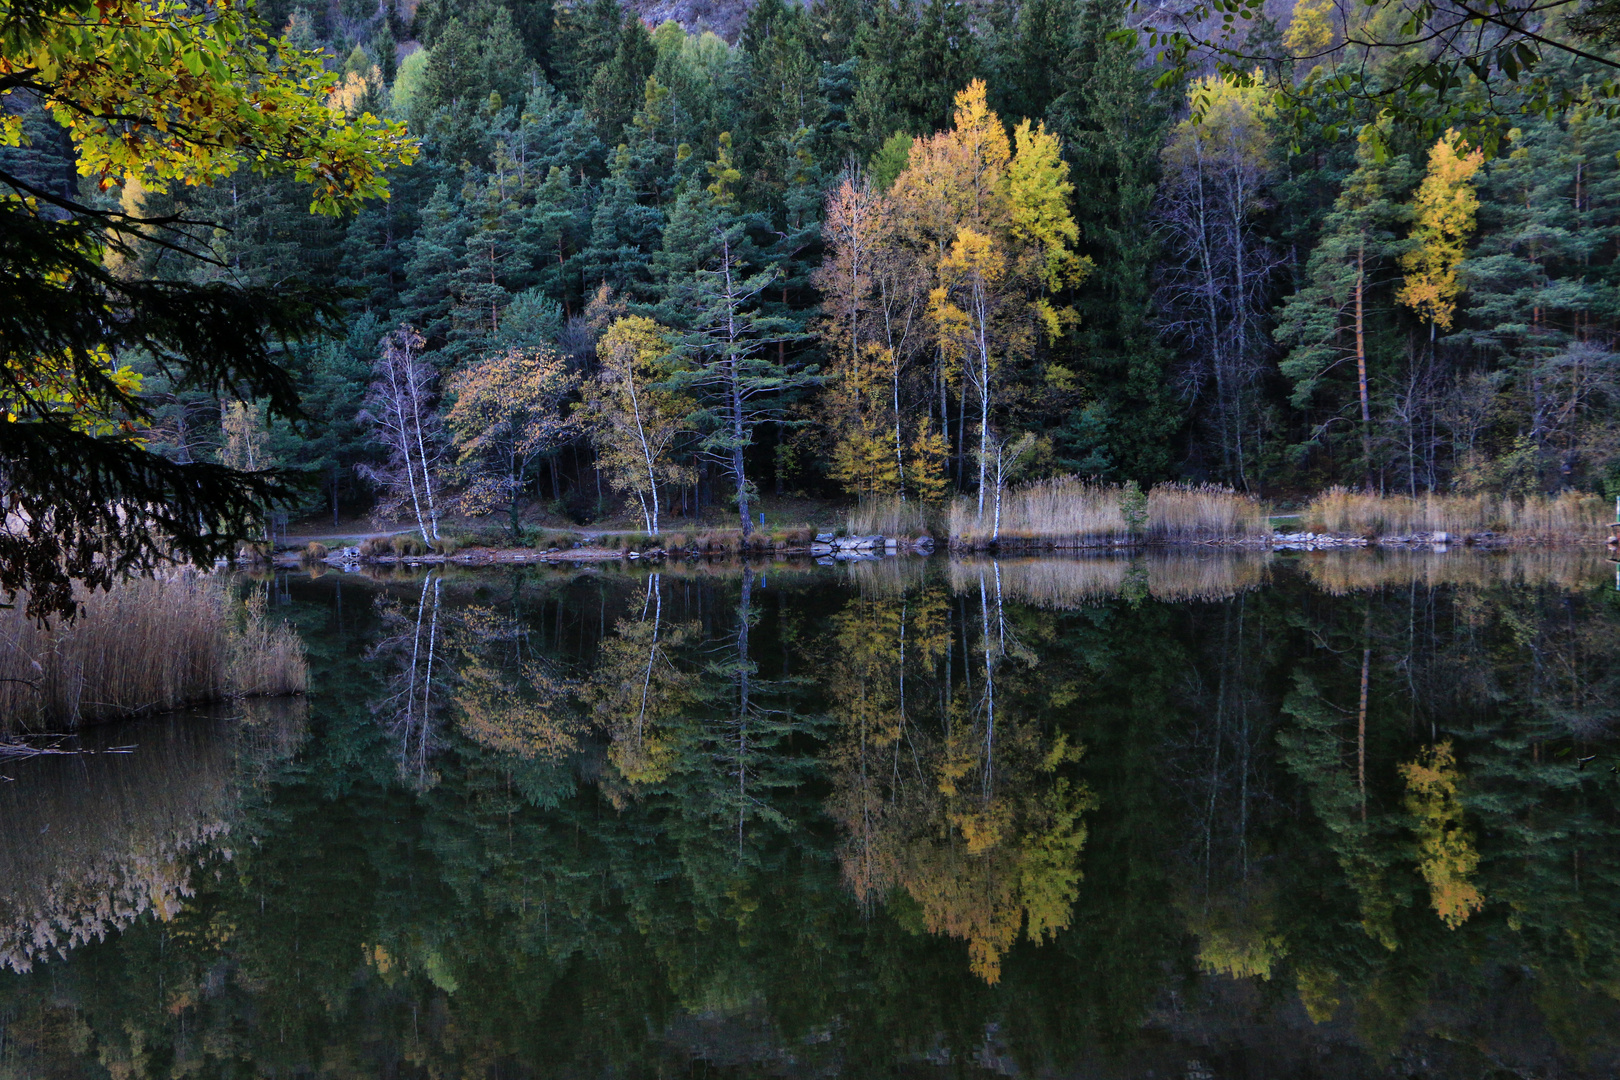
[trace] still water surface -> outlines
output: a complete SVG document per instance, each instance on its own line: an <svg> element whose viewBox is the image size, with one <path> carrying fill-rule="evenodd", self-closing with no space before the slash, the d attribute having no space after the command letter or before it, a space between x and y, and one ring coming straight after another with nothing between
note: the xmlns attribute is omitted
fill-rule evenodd
<svg viewBox="0 0 1620 1080"><path fill-rule="evenodd" d="M1032 1075L1106 1077L1611 1076L1620 1070L1619 599L1610 562L1577 552L1373 554L1349 552L1071 561L909 559L850 564L690 565L276 580L252 585L305 634L314 667L311 698L93 732L87 746L136 750L12 762L0 782L0 1077L814 1077Z"/></svg>

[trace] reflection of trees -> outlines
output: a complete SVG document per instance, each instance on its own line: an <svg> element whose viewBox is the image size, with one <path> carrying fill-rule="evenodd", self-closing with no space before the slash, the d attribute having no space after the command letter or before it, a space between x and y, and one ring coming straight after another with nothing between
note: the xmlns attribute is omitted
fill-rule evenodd
<svg viewBox="0 0 1620 1080"><path fill-rule="evenodd" d="M1058 771L1079 756L1063 735L1046 733L1020 716L1016 696L1008 697L1003 668L1009 660L1026 669L1035 661L1008 622L994 563L979 575L977 619L962 608L954 626L947 593L940 588L853 598L833 620L833 653L825 680L839 730L832 761L834 793L828 804L845 831L840 853L844 874L862 904L901 888L919 908L927 929L966 941L973 970L991 984L1000 979L1001 960L1022 932L1040 942L1068 925L1080 875L1079 860L1087 831L1081 817L1090 806L1089 792ZM957 632L962 636L961 682L951 678L950 660ZM968 640L976 629L979 643L970 652Z"/></svg>
<svg viewBox="0 0 1620 1080"><path fill-rule="evenodd" d="M582 728L571 707L572 683L560 675L556 665L530 648L527 626L518 615L475 603L459 610L449 627L448 642L455 650L456 683L453 697L459 732L484 748L524 760L560 761L577 750Z"/></svg>
<svg viewBox="0 0 1620 1080"><path fill-rule="evenodd" d="M390 662L393 668L389 682L391 693L371 704L373 710L397 744L396 765L401 778L411 778L418 788L425 788L432 782L427 763L438 743L437 714L442 710L447 690L447 675L441 671L445 657L440 648L439 621L442 581L435 573L422 578L422 590L413 610L407 610L399 600L385 600L382 612L383 622L388 631L372 648L371 659Z"/></svg>
<svg viewBox="0 0 1620 1080"><path fill-rule="evenodd" d="M787 686L778 680L763 680L750 638L759 616L753 605L754 570L743 568L734 628L708 649L697 686L698 719L688 726L686 756L680 768L698 785L707 816L735 828L737 857L743 858L748 822L759 820L781 827L790 824L768 797L775 791L801 785L814 761L789 749L788 742L803 724L790 703L782 698Z"/></svg>
<svg viewBox="0 0 1620 1080"><path fill-rule="evenodd" d="M595 664L579 692L593 722L610 740L609 759L617 773L632 788L666 781L675 760L674 734L669 727L690 701L694 674L680 666L677 659L696 633L695 623L668 623L664 615L664 576L653 572L648 578L637 617L618 620L615 636L602 641Z"/></svg>

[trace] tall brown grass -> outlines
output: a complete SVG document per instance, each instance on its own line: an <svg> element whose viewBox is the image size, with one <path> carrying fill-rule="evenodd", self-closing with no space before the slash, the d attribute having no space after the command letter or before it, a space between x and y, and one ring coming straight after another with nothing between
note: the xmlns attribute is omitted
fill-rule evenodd
<svg viewBox="0 0 1620 1080"><path fill-rule="evenodd" d="M1043 542L1059 547L1115 542L1179 543L1259 537L1269 533L1267 510L1258 500L1227 488L1211 485L1168 484L1156 486L1134 507L1131 495L1121 486L1105 485L1070 477L1037 481L1007 490L1002 497L1000 539L1010 542ZM990 543L995 527L993 504L988 495L982 516L978 511L976 497L958 498L950 506L948 526L953 542L973 547Z"/></svg>
<svg viewBox="0 0 1620 1080"><path fill-rule="evenodd" d="M1605 497L1571 492L1550 496L1507 497L1484 494L1432 494L1415 497L1364 493L1336 487L1314 498L1302 514L1306 529L1333 534L1373 537L1445 532L1460 536L1489 532L1522 539L1572 540L1603 537L1613 506Z"/></svg>
<svg viewBox="0 0 1620 1080"><path fill-rule="evenodd" d="M879 535L887 537L912 537L926 535L930 532L929 513L919 500L901 500L897 498L872 498L849 510L845 525L847 533L858 536Z"/></svg>
<svg viewBox="0 0 1620 1080"><path fill-rule="evenodd" d="M0 730L71 726L169 710L230 697L299 693L307 688L307 669L301 641L290 627L270 624L259 605L235 603L227 580L189 575L167 579L129 579L108 591L85 594L82 613L73 623L59 620L44 629L24 616L22 598L9 610L0 610Z"/></svg>

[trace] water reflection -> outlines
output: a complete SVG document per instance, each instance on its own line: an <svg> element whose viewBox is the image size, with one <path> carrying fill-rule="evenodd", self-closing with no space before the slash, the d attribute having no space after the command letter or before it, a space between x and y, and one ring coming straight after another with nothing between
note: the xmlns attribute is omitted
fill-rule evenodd
<svg viewBox="0 0 1620 1080"><path fill-rule="evenodd" d="M1615 843L1620 757L1615 737L1617 603L1610 564L1578 552L1324 553L1075 560L886 560L825 567L713 564L420 572L366 585L342 575L286 583L286 612L306 633L318 671L308 740L238 765L192 750L143 795L26 795L5 787L7 879L35 881L71 928L92 905L51 882L103 881L119 858L137 868L93 896L118 915L66 953L36 948L31 973L0 978L0 1070L14 1076L240 1074L567 1076L976 1074L1129 1075L1610 1075L1620 1063L1620 863ZM96 832L31 870L31 835L49 816Z"/></svg>
<svg viewBox="0 0 1620 1080"><path fill-rule="evenodd" d="M198 862L231 858L231 828L243 802L294 749L304 733L304 702L246 698L224 715L194 716L92 729L82 738L50 741L50 752L0 765L0 928L0 968L22 973L148 916L170 922L194 893L191 879Z"/></svg>

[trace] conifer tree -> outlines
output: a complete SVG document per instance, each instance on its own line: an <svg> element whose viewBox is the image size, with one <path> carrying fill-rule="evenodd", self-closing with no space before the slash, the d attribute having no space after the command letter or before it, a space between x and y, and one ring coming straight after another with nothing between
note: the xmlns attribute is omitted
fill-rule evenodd
<svg viewBox="0 0 1620 1080"><path fill-rule="evenodd" d="M1449 131L1430 151L1428 172L1415 194L1410 210L1413 222L1412 236L1417 246L1399 256L1406 277L1396 296L1398 302L1415 310L1432 328L1451 329L1460 287L1457 276L1467 241L1474 231L1478 201L1471 180L1483 163L1483 151L1459 153L1457 133Z"/></svg>
<svg viewBox="0 0 1620 1080"><path fill-rule="evenodd" d="M722 136L716 159L707 166L711 182L701 190L690 184L673 211L660 258L661 301L657 310L673 315L672 325L684 331L678 342L682 366L670 381L675 388L693 394L699 407L689 424L699 432L699 452L722 467L731 480L744 537L753 531L749 505L757 491L747 469L747 453L761 424L782 416L787 394L814 381L814 372L803 369L774 346L795 336L789 323L762 311L761 296L778 275L774 267L763 266L733 189L740 177L731 159L729 136Z"/></svg>
<svg viewBox="0 0 1620 1080"><path fill-rule="evenodd" d="M455 293L455 276L460 270L466 254L466 242L473 228L460 201L452 198L448 186L440 183L422 211L421 225L411 243L405 274L407 287L400 299L399 317L419 328L430 349L442 348L451 336L451 314Z"/></svg>
<svg viewBox="0 0 1620 1080"><path fill-rule="evenodd" d="M1319 393L1327 395L1326 418L1314 426L1311 439L1326 439L1334 419L1351 419L1360 428L1362 480L1370 487L1373 473L1371 395L1368 322L1373 293L1388 284L1392 262L1403 246L1394 231L1404 212L1394 196L1410 182L1410 167L1403 157L1383 159L1367 136L1362 137L1357 170L1347 179L1306 267L1306 283L1284 302L1275 332L1278 341L1291 347L1279 370L1292 384L1291 404L1300 409L1312 408ZM1355 377L1349 401L1331 400L1341 381L1333 378L1345 364ZM1356 410L1349 418L1343 414L1348 407Z"/></svg>
<svg viewBox="0 0 1620 1080"><path fill-rule="evenodd" d="M603 141L610 144L621 139L625 128L644 99L645 85L657 59L656 49L645 26L633 13L627 12L611 58L595 70L582 98L582 105L595 124Z"/></svg>
<svg viewBox="0 0 1620 1080"><path fill-rule="evenodd" d="M604 283L619 294L636 294L649 281L648 254L658 248L660 236L665 226L664 214L656 207L640 204L633 184L628 149L621 144L612 162L609 174L593 211L588 246L579 256L583 286L588 294Z"/></svg>
<svg viewBox="0 0 1620 1080"><path fill-rule="evenodd" d="M597 70L614 57L625 22L624 11L619 0L588 0L569 5L556 14L551 53L551 65L548 72L558 89L577 101L582 99Z"/></svg>
<svg viewBox="0 0 1620 1080"><path fill-rule="evenodd" d="M1059 408L1052 437L1060 466L1089 475L1121 475L1147 481L1170 474L1170 442L1182 422L1168 371L1173 357L1149 322L1153 306L1153 268L1158 261L1159 241L1151 214L1160 171L1159 153L1169 126L1169 95L1155 89L1139 47L1114 36L1124 24L1123 0L1084 0L1070 29L1056 97L1047 111L1055 132L1061 136L1076 192L1072 203L1080 235L1079 250L1092 258L1097 269L1075 293L1080 325L1048 374L1047 385Z"/></svg>

